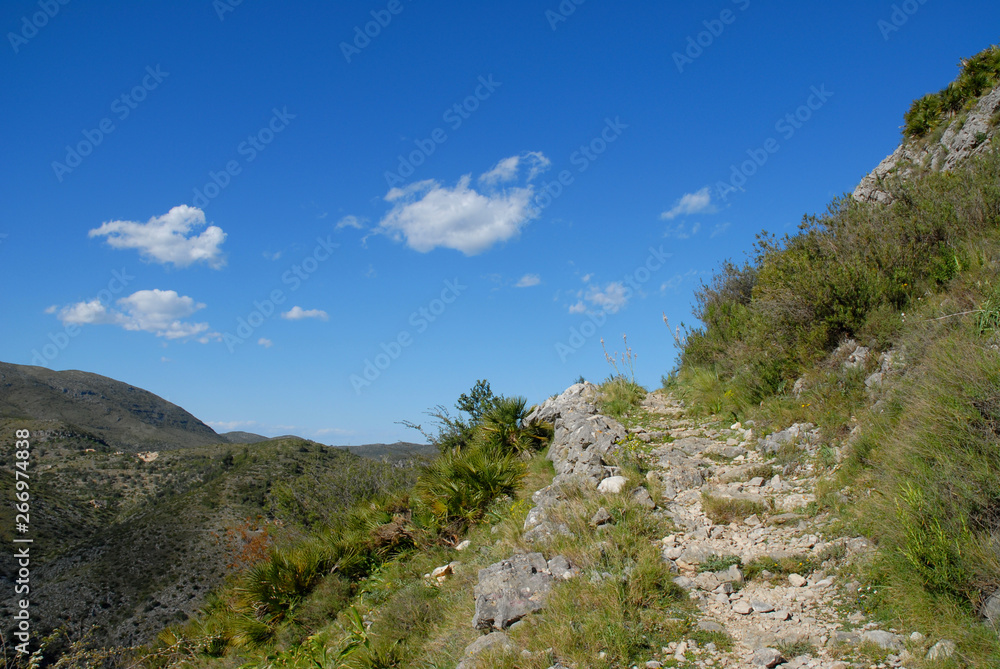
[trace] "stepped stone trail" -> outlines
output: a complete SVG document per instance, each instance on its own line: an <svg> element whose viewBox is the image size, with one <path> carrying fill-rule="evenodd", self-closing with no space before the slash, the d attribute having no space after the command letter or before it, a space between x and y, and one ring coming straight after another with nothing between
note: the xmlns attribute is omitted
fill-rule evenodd
<svg viewBox="0 0 1000 669"><path fill-rule="evenodd" d="M737 556L746 564L760 557L820 556L833 545L824 543L815 533L823 521L812 521L797 512L814 501L815 473L810 465L784 479L779 473L767 480L751 471L764 463L764 456L750 448L752 430L735 429L711 430L676 416L681 408L678 402L651 393L642 406L654 416L663 416L654 424L675 440L651 451L656 465L649 475L670 481L668 511L681 531L663 539L663 556L680 574L674 581L689 591L704 615L698 626L706 631L726 631L735 641L732 652L715 654L715 666L732 667L780 666L842 669L850 665L831 658L827 648L839 641L857 641L842 629L838 607L844 592L822 568L806 577L794 575L789 579L773 577L746 581L736 565L724 570L698 572L698 567L711 556ZM702 507L703 492L720 499L746 500L768 508L771 499L777 512L764 523L755 515L724 525L713 524ZM808 641L817 651L817 655L783 659L777 649L780 644L793 645ZM865 539L838 540L848 555L868 549ZM705 482L697 485L697 475L676 475L677 470L702 471ZM800 426L789 431L806 435L804 450L808 448L811 435ZM707 455L712 454L733 459L731 464L720 464ZM705 662L714 655L706 650L699 655L695 649L695 657ZM638 436L653 439L653 434L640 430Z"/></svg>
<svg viewBox="0 0 1000 669"><path fill-rule="evenodd" d="M950 653L955 644L948 640L926 640L916 632L906 638L894 631L877 630L858 609L858 583L843 583L836 573L839 566L872 550L867 540L860 537L825 540L820 536L832 520L827 516L809 514L819 473L810 459L823 446L823 436L811 424L799 424L760 440L740 423L725 429L687 419L683 403L657 392L649 394L642 405L642 425L628 429L614 419L600 414L596 405L597 387L583 382L541 405L527 418L553 421L556 431L548 453L557 473L552 484L534 493L523 537L543 550L548 538L570 531L547 520L547 510L559 503L567 486L580 485L597 489L606 494L628 494L652 512L668 515L678 531L659 541L663 560L699 611L692 631L723 632L733 639L729 651L688 638L661 649L660 660L682 667L846 669L850 667L906 667L916 654L933 653ZM652 500L646 487L630 491L609 458L628 439L647 445L642 451L650 470L646 480L663 494ZM748 580L739 567L760 558L794 558L808 560L798 573L775 574L765 571ZM703 508L704 495L765 512L716 525ZM880 648L889 656L880 664L843 660L861 643ZM766 453L802 453L764 478ZM712 572L705 567L709 560L730 557L729 566ZM538 562L538 572L548 575L542 554L510 558ZM532 611L543 610L548 582L533 601ZM609 521L603 508L589 521L592 528ZM500 563L480 572L482 584L500 568ZM567 563L562 580L571 580L579 571ZM646 668L662 667L658 660L649 657ZM474 643L467 651L467 661L477 653ZM551 587L573 587L557 583Z"/></svg>

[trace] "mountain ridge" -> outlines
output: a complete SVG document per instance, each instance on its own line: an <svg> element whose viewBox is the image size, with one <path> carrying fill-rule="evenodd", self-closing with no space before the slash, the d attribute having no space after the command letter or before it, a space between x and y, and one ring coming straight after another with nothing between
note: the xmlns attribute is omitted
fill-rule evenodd
<svg viewBox="0 0 1000 669"><path fill-rule="evenodd" d="M46 368L0 362L0 417L34 420L57 420L92 435L107 446L128 452L200 446L222 443L227 441L209 426L184 409L142 388L97 374L77 370L55 371Z"/></svg>

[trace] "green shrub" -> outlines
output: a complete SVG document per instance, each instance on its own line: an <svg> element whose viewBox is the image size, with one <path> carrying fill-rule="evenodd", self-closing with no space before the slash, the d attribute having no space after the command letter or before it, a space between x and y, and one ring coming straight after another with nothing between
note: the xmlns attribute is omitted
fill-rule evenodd
<svg viewBox="0 0 1000 669"><path fill-rule="evenodd" d="M811 556L802 554L777 558L768 556L760 556L742 567L745 578L750 579L758 578L763 571L768 571L777 576L786 576L793 573L805 576L820 567L821 562Z"/></svg>
<svg viewBox="0 0 1000 669"><path fill-rule="evenodd" d="M726 498L713 496L707 493L703 493L701 502L703 511L715 524L727 524L731 522L739 522L752 515L763 515L767 509L762 503L740 498Z"/></svg>
<svg viewBox="0 0 1000 669"><path fill-rule="evenodd" d="M255 618L269 624L278 622L290 614L315 585L320 577L323 558L319 550L307 544L288 549L272 549L269 558L251 566L243 576L237 592L240 598L241 608L252 613Z"/></svg>
<svg viewBox="0 0 1000 669"><path fill-rule="evenodd" d="M602 412L619 418L638 408L647 393L645 388L623 376L610 376L599 388L600 392L599 404Z"/></svg>
<svg viewBox="0 0 1000 669"><path fill-rule="evenodd" d="M704 561L698 565L698 572L715 572L725 570L732 566L741 566L741 560L739 556L731 555L722 555L712 554Z"/></svg>
<svg viewBox="0 0 1000 669"><path fill-rule="evenodd" d="M963 68L957 80L937 93L927 95L915 101L905 116L904 136L912 138L921 138L942 125L948 119L969 106L1000 81L1000 48L993 46L971 58L963 61Z"/></svg>
<svg viewBox="0 0 1000 669"><path fill-rule="evenodd" d="M443 526L455 521L465 525L480 519L495 500L505 495L513 495L526 472L525 463L514 455L500 455L490 450L479 448L456 453L446 454L427 467L418 480L415 492L421 501L437 518Z"/></svg>
<svg viewBox="0 0 1000 669"><path fill-rule="evenodd" d="M478 447L501 454L525 455L542 449L553 435L552 425L534 420L528 425L522 424L527 415L526 399L522 397L503 397L498 399L483 415L479 424L477 437L474 441Z"/></svg>

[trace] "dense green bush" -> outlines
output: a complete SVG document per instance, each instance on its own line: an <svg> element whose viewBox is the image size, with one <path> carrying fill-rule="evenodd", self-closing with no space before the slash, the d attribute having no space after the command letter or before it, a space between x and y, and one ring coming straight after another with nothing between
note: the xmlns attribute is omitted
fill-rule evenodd
<svg viewBox="0 0 1000 669"><path fill-rule="evenodd" d="M496 498L514 493L526 472L525 463L512 454L501 455L490 449L477 448L471 450L443 455L425 470L418 481L415 491L419 499L430 509L443 526L455 521L465 524L474 522L480 519Z"/></svg>
<svg viewBox="0 0 1000 669"><path fill-rule="evenodd" d="M870 206L846 197L835 199L825 215L805 217L798 233L779 240L762 233L748 261L741 266L728 261L696 295L695 315L703 325L686 333L686 344L681 355L681 375L691 378L696 369L706 369L724 385L728 402L737 412L789 387L790 383L848 337L866 337L866 342L888 349L905 321L905 311L917 297L940 292L980 253L978 239L993 232L1000 217L1000 154L996 150L955 173L929 174L913 181L888 185L897 200L890 206Z"/></svg>

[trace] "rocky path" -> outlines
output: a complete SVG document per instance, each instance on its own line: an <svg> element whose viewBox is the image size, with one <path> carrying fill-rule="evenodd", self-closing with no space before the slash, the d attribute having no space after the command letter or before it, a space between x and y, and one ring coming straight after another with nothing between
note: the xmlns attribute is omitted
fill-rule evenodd
<svg viewBox="0 0 1000 669"><path fill-rule="evenodd" d="M765 456L754 449L753 431L738 425L717 431L684 419L679 402L651 393L644 404L651 417L650 428L634 428L631 433L644 442L668 441L650 452L650 479L657 479L664 491L661 503L682 530L663 539L663 556L679 574L675 581L689 592L703 613L700 629L727 633L735 642L732 650L725 653L687 646L674 656L683 665L731 667L781 666L844 669L850 665L831 656L830 649L839 641L855 641L858 635L843 631L843 591L826 569L834 569L833 558L867 549L864 538L826 543L817 534L823 521L811 520L804 512L814 500L815 471L811 465L776 467L765 463ZM818 569L804 576L796 573L780 574L764 570L749 582L736 564L716 571L705 570L705 566L731 556L747 566L763 559L799 561L794 566L818 565ZM706 494L719 504L730 504L734 510L759 508L773 512L733 518L731 522L714 522L702 504ZM783 441L807 454L816 437L800 426L764 445ZM804 652L787 659L780 649L796 649Z"/></svg>
<svg viewBox="0 0 1000 669"><path fill-rule="evenodd" d="M609 495L630 494L651 512L668 515L677 531L659 540L663 559L699 611L691 632L645 663L645 668L672 667L863 669L917 666L916 658L944 661L954 650L952 642L877 628L859 609L859 583L845 581L846 566L871 550L866 538L832 536L830 518L816 509L816 486L824 463L835 464L841 453L810 424L800 424L759 439L751 425L722 426L687 418L682 403L660 393L648 394L639 416L623 424L598 412L594 385L578 384L540 406L528 417L551 421L557 429L548 453L557 471L552 484L534 493L522 537L543 551L550 537L568 533L567 527L549 519L568 485L583 485ZM560 556L546 563L543 554L517 555L480 572L476 613L496 631L472 645L508 644L503 629L542 607L549 580L571 580L577 571ZM624 490L626 480L612 463L623 449L645 461L647 484L636 490ZM546 582L544 588L529 581L540 575ZM495 616L498 604L505 618ZM551 669L567 669L556 663Z"/></svg>

